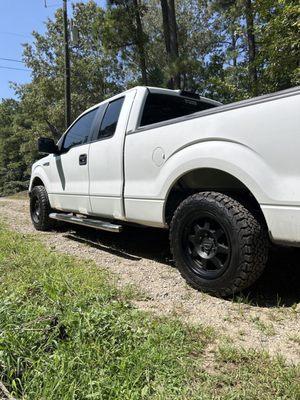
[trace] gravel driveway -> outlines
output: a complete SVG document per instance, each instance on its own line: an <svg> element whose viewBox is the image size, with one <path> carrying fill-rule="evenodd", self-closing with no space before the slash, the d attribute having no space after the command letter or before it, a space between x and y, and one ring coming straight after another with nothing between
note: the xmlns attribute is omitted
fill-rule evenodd
<svg viewBox="0 0 300 400"><path fill-rule="evenodd" d="M187 286L173 265L169 252L167 232L152 229L126 228L122 234L116 234L80 228L69 225L64 231L45 233L36 232L32 226L29 216L27 200L0 198L0 217L10 228L25 234L33 234L39 237L47 246L53 250L74 255L82 258L94 260L99 267L107 268L115 276L117 285L124 287L131 285L141 293L134 303L139 308L159 314L176 316L187 323L211 326L217 333L216 345L221 341L226 340L236 346L265 350L272 355L281 354L289 361L296 363L300 361L300 291L299 287L300 269L300 249L273 249L266 271L256 285L251 290L235 299L227 300L220 299L199 292Z"/></svg>

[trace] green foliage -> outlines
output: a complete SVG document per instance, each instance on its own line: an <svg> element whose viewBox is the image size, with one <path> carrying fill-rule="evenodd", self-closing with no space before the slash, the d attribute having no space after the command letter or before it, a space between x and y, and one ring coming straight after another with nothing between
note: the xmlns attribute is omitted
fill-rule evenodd
<svg viewBox="0 0 300 400"><path fill-rule="evenodd" d="M153 86L166 87L171 76L180 75L182 89L196 89L200 93L226 103L298 85L300 81L299 5L297 0L251 0L251 10L254 23L255 55L253 60L249 63L249 40L247 28L246 7L249 0L176 0L176 17L178 29L179 56L172 61L168 60L165 47L161 4L161 0L111 0L104 9L91 0L86 3L74 1L72 13L73 22L80 32L79 44L70 45L71 71L72 119L76 118L85 109L121 91L145 82ZM46 20L46 31L43 35L33 31L33 43L24 45L24 61L32 71L32 81L26 85L12 84L20 101L4 100L0 104L0 196L25 189L28 182L31 163L37 158L35 140L40 136L50 136L47 120L63 132L64 128L64 54L62 10L58 9L54 18ZM253 84L251 72L257 74L257 85Z"/></svg>
<svg viewBox="0 0 300 400"><path fill-rule="evenodd" d="M300 9L298 0L257 0L257 8L260 13L262 23L259 27L260 47L260 55L259 60L264 66L262 73L262 88L263 92L270 92L280 90L299 85L300 82Z"/></svg>
<svg viewBox="0 0 300 400"><path fill-rule="evenodd" d="M15 100L8 99L0 103L0 196L10 194L25 189L29 178L27 164L31 162L33 154L27 154L27 147L29 136L25 135L25 141L24 138L24 133L29 132L32 124L32 120L27 115L22 112L22 106Z"/></svg>
<svg viewBox="0 0 300 400"><path fill-rule="evenodd" d="M224 400L241 399L266 400L270 398L296 400L299 393L297 368L286 364L282 359L272 360L266 355L251 351L239 351L223 344L208 361L205 357L205 349L214 342L215 335L211 328L188 327L175 320L156 318L136 310L129 304L130 292L122 293L111 286L109 275L91 262L86 262L56 253L46 248L30 236L10 232L0 225L0 380L15 397L25 399L117 399L199 399L203 400L216 399Z"/></svg>

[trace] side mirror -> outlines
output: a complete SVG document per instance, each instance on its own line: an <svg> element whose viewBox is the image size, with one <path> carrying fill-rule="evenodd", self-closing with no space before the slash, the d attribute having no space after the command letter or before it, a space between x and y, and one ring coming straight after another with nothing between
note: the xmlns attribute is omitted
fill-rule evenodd
<svg viewBox="0 0 300 400"><path fill-rule="evenodd" d="M53 139L49 138L42 137L38 139L38 151L42 153L51 154L58 154L59 152L58 146L55 143Z"/></svg>

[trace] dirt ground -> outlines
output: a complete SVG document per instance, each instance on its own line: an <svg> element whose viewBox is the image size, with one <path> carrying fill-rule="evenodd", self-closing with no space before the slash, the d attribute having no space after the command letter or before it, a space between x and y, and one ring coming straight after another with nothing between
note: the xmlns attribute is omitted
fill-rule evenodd
<svg viewBox="0 0 300 400"><path fill-rule="evenodd" d="M8 227L24 234L36 234L50 249L84 258L94 260L96 264L111 271L115 277L117 285L131 287L139 293L134 303L138 308L162 315L176 316L186 323L210 326L215 329L218 338L216 343L226 341L236 346L264 350L274 356L281 353L289 362L298 363L300 359L300 249L277 248L272 250L267 267L263 275L254 287L236 298L224 300L201 293L189 287L184 281L172 263L169 249L167 232L153 229L127 228L120 234L97 231L69 225L65 229L58 232L42 233L35 231L30 220L27 200L4 198L0 198L0 220L4 221Z"/></svg>

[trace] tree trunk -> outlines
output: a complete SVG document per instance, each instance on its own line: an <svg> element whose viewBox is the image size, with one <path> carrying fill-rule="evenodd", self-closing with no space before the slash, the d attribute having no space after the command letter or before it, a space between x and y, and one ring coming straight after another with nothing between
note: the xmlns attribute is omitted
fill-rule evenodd
<svg viewBox="0 0 300 400"><path fill-rule="evenodd" d="M139 7L138 1L137 0L133 0L134 10L135 10L136 30L136 41L139 54L140 63L140 67L142 76L142 83L145 85L149 84L148 83L147 73L146 62L146 58L144 42L144 33L142 25L141 17Z"/></svg>
<svg viewBox="0 0 300 400"><path fill-rule="evenodd" d="M257 68L255 64L256 62L256 47L254 31L254 20L252 2L251 0L245 0L246 27L247 38L248 46L248 57L249 67L248 65L249 73L249 77L251 82L252 94L256 95L258 94L257 75Z"/></svg>
<svg viewBox="0 0 300 400"><path fill-rule="evenodd" d="M163 21L163 27L165 43L168 60L168 63L173 69L179 56L178 43L177 27L176 18L175 5L174 0L161 0L161 4ZM168 87L172 89L176 88L180 88L180 74L177 70L176 72L172 73L168 83Z"/></svg>
<svg viewBox="0 0 300 400"><path fill-rule="evenodd" d="M169 20L168 1L169 0L161 0L161 4L163 21L163 25L164 37L167 54L169 57L170 51L170 37Z"/></svg>
<svg viewBox="0 0 300 400"><path fill-rule="evenodd" d="M234 29L232 29L231 34L231 43L232 53L232 57L233 67L236 67L237 65L236 46L236 37Z"/></svg>

